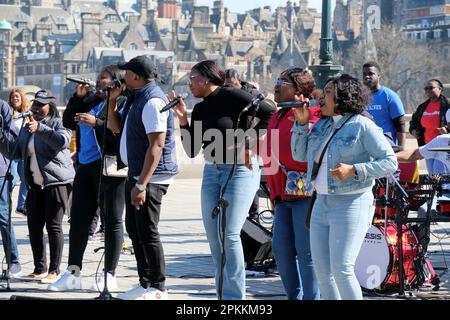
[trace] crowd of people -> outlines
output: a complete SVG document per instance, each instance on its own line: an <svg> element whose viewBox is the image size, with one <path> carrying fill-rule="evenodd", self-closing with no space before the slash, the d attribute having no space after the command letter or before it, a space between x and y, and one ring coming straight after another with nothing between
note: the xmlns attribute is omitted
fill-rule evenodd
<svg viewBox="0 0 450 320"><path fill-rule="evenodd" d="M382 85L382 70L376 62L366 62L362 68L362 81L346 74L328 80L324 88L318 88L310 70L294 67L282 71L274 83L274 101L262 98L257 85L241 80L239 72L233 69L224 70L218 63L208 60L197 63L189 72L189 88L195 98L200 99L188 117L186 102L174 91L167 95L160 88L157 70L147 56L137 56L129 61L104 67L98 75L96 91L87 84L78 84L61 117L56 107L56 99L49 90L39 90L30 103L20 90L11 91L9 102L0 101L2 132L0 140L0 216L2 240L10 277L18 277L21 273L19 254L10 214L10 193L19 178L20 188L16 212L26 215L35 270L27 277L46 283L51 291L81 290L85 287L82 277L83 257L92 229L100 215L104 228L106 253L104 276L98 277L90 289L103 291L106 277L109 289L118 290L116 272L124 237L123 222L134 249L139 283L116 297L126 300L168 300L164 253L158 226L164 197L178 172L175 138L178 122L184 151L191 158L202 152L205 161L201 187L201 214L215 268L216 290L218 299L243 300L246 295L244 254L240 234L247 217L258 213L257 193L262 175L266 179L274 208L273 253L288 300L362 299L362 291L355 274L355 262L374 214L373 181L394 173L401 162L426 159L429 173L448 173L450 165L446 154L429 151L430 147L448 145L450 138L448 123L450 116L448 99L442 95L443 84L437 79L430 79L424 89L427 100L416 109L408 129L418 141L419 149L395 153L387 138L404 147L406 139L405 111L399 96L392 90ZM70 212L69 254L66 270L60 270L64 240L62 222L65 211ZM50 261L47 265L44 225L49 239ZM170 111L160 112L173 99L179 100ZM277 108L277 104L298 103L293 108ZM76 139L76 152L71 154L72 133ZM14 179L7 178L9 165ZM257 157L262 157L264 165L260 167Z"/></svg>

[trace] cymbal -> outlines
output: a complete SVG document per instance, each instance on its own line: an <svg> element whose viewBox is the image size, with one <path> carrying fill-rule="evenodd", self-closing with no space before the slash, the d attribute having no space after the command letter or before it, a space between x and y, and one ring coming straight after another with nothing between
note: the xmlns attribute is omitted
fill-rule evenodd
<svg viewBox="0 0 450 320"><path fill-rule="evenodd" d="M446 146L448 147L441 147L427 149L430 151L437 152L450 152L450 146Z"/></svg>

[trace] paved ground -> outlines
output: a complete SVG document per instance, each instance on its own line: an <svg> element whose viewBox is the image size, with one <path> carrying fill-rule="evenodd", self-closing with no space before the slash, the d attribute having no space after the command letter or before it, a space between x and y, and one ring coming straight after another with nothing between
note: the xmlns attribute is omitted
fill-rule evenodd
<svg viewBox="0 0 450 320"><path fill-rule="evenodd" d="M167 273L167 286L169 290L170 299L181 300L215 299L215 290L213 274L213 266L200 214L200 189L202 164L199 159L189 160L180 152L178 156L182 165L180 174L164 198L160 226L160 230L166 257ZM445 299L450 298L447 269L450 258L450 223L440 223L433 226L429 256L441 279L441 287L439 291L433 291L428 287L423 287L419 291L407 292L411 298L420 298ZM79 292L53 293L46 290L46 285L23 279L12 279L10 286L12 291L0 291L0 299L8 299L13 295L59 299L88 299L97 297L99 293L86 290ZM255 277L247 277L247 299L254 300L272 300L285 299L282 284L276 271L263 276ZM13 218L24 275L33 272L32 254L27 233L26 218L14 213ZM94 249L102 246L103 242L89 242L84 259L83 280L83 285L87 290L94 282L94 278L103 265L100 261L102 257L102 249L95 254ZM134 256L125 251L121 256L117 272L119 286L121 290L126 290L137 283L137 272ZM65 243L62 270L66 268L68 253L68 235L69 227L66 216L64 222ZM397 294L374 294L365 293L365 299L395 299ZM261 199L261 208L268 205ZM5 287L5 283L1 282L0 290ZM19 188L15 188L14 199ZM1 249L0 255L4 255ZM408 144L413 147L413 143Z"/></svg>

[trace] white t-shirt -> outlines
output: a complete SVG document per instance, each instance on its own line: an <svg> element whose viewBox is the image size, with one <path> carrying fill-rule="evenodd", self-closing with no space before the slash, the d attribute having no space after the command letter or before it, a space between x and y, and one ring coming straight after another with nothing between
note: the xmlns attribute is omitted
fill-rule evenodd
<svg viewBox="0 0 450 320"><path fill-rule="evenodd" d="M27 147L27 151L28 155L30 158L30 170L32 174L33 180L34 183L39 186L44 187L44 179L38 165L35 149L34 140L34 134L32 134Z"/></svg>
<svg viewBox="0 0 450 320"><path fill-rule="evenodd" d="M440 161L444 164L445 168L445 172L440 172L443 174L450 174L450 153L446 152L438 151L431 151L428 149L436 148L449 147L450 139L450 134L444 134L438 136L432 140L427 144L421 147L419 147L419 151L422 156L426 159L435 159Z"/></svg>
<svg viewBox="0 0 450 320"><path fill-rule="evenodd" d="M142 117L142 121L146 131L146 134L157 132L167 132L167 124L169 113L172 111L160 113L160 110L166 105L165 101L159 98L151 98L143 108ZM127 128L128 116L123 129L123 131L120 142L120 153L121 159L124 164L128 165L127 148ZM173 175L152 175L149 183L160 184L169 184L173 182ZM140 177L135 177L133 178L137 179Z"/></svg>

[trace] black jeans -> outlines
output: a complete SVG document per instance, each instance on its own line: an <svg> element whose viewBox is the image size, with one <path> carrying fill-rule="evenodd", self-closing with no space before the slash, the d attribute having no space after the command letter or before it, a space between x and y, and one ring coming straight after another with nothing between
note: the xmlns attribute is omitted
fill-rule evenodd
<svg viewBox="0 0 450 320"><path fill-rule="evenodd" d="M130 193L136 182L135 180L127 180L125 197L126 205L126 229L131 240L134 249L140 283L144 288L153 287L163 291L165 288L165 262L163 249L158 229L162 197L167 193L168 185L148 184L146 191L146 202L137 210L131 203L131 197Z"/></svg>
<svg viewBox="0 0 450 320"><path fill-rule="evenodd" d="M82 269L82 262L88 239L90 226L96 214L98 207L98 193L100 170L101 161L98 160L88 164L80 164L77 168L73 184L71 213L69 237L69 255L68 262L69 266L75 265Z"/></svg>
<svg viewBox="0 0 450 320"><path fill-rule="evenodd" d="M99 205L97 200L99 179L100 175L100 160L89 164L79 166L76 173L73 189L69 241L69 266L75 265L82 269L82 262L88 239L91 224L96 214ZM100 202L101 210L105 215L105 251L105 265L108 272L114 274L119 260L123 239L123 232L122 219L124 207L124 196L125 178L109 177L102 176L102 183L100 197Z"/></svg>
<svg viewBox="0 0 450 320"><path fill-rule="evenodd" d="M105 231L105 263L106 271L114 275L119 261L123 240L123 213L125 205L125 178L113 177L107 177L103 176L102 180L100 198L104 221Z"/></svg>
<svg viewBox="0 0 450 320"><path fill-rule="evenodd" d="M27 215L27 220L34 263L34 272L37 273L51 272L60 273L60 266L64 242L64 236L62 228L62 220L67 206L68 194L68 185L64 185L50 186L42 189L36 185L32 185L28 193L26 201ZM47 270L46 247L43 231L44 225L46 226L50 250L50 264Z"/></svg>

